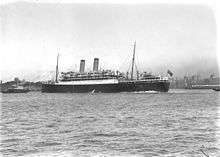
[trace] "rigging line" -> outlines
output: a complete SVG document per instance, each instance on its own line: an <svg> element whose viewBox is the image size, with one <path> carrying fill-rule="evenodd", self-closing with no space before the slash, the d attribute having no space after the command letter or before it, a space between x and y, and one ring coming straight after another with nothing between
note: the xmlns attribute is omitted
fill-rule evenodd
<svg viewBox="0 0 220 157"><path fill-rule="evenodd" d="M130 57L131 59L132 57L129 52L129 55L125 55L127 56L124 61L122 65L121 63L121 66L118 68L121 68L124 64L125 62L128 66L129 65L128 71L129 73L130 68L131 64L130 66L131 62L130 64ZM129 64L127 64L128 62ZM132 55L133 55L133 54L132 53Z"/></svg>
<svg viewBox="0 0 220 157"><path fill-rule="evenodd" d="M138 69L136 63L135 65L136 71L136 75L140 75L140 71Z"/></svg>
<svg viewBox="0 0 220 157"><path fill-rule="evenodd" d="M135 67L137 73L138 71L137 64L135 62Z"/></svg>
<svg viewBox="0 0 220 157"><path fill-rule="evenodd" d="M120 69L123 67L121 66L128 65L129 65L130 67L130 62L128 58L130 58L130 56L128 54L127 56L122 63L119 68ZM128 63L129 63L129 64L128 64Z"/></svg>
<svg viewBox="0 0 220 157"><path fill-rule="evenodd" d="M138 58L138 53L136 53L136 60L137 66L139 69L140 72L142 69L140 65L139 56Z"/></svg>
<svg viewBox="0 0 220 157"><path fill-rule="evenodd" d="M125 72L129 72L131 67L131 63L130 63L127 71Z"/></svg>

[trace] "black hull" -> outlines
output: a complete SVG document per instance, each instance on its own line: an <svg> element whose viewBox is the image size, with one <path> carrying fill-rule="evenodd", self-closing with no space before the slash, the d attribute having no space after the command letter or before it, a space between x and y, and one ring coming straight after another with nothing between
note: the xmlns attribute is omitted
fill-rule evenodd
<svg viewBox="0 0 220 157"><path fill-rule="evenodd" d="M220 91L220 88L213 88L214 91Z"/></svg>
<svg viewBox="0 0 220 157"><path fill-rule="evenodd" d="M30 91L31 90L23 89L7 89L9 90L1 91L3 93L26 93Z"/></svg>
<svg viewBox="0 0 220 157"><path fill-rule="evenodd" d="M108 93L127 92L132 92L147 91L151 91L168 92L169 88L170 82L166 81L156 81L152 82L146 81L138 81L134 82L120 82L117 84L102 84L82 85L70 85L50 84L42 84L42 92L53 93L78 93L97 92Z"/></svg>

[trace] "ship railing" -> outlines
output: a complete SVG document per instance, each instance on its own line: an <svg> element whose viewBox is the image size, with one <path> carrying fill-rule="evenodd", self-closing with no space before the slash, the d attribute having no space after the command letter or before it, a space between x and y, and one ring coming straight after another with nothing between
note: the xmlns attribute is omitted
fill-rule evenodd
<svg viewBox="0 0 220 157"><path fill-rule="evenodd" d="M91 80L100 80L113 79L117 79L117 77L89 77L85 78L70 78L60 79L63 81L78 81Z"/></svg>
<svg viewBox="0 0 220 157"><path fill-rule="evenodd" d="M91 72L82 72L84 73L76 72L71 72L73 71L69 72L61 72L61 75L64 77L79 77L94 76L101 76L99 75L104 76L121 76L124 74L120 72L119 71L115 73L114 71L108 70L103 70L105 71Z"/></svg>
<svg viewBox="0 0 220 157"><path fill-rule="evenodd" d="M69 72L61 72L61 75L70 75L68 74L75 75L93 75L108 74L113 75L117 74L113 71L106 70L104 71L90 72L82 72L84 73L78 72L71 72L73 71ZM120 72L118 72L118 74L123 74Z"/></svg>
<svg viewBox="0 0 220 157"><path fill-rule="evenodd" d="M113 75L107 74L109 75L94 75L80 76L64 76L60 79L65 80L86 80L101 79L119 79L124 78L123 76L119 75Z"/></svg>
<svg viewBox="0 0 220 157"><path fill-rule="evenodd" d="M137 80L137 81L150 82L168 82L168 80L162 79L145 79L143 80Z"/></svg>
<svg viewBox="0 0 220 157"><path fill-rule="evenodd" d="M42 81L42 84L55 84L55 81L47 80L49 81Z"/></svg>

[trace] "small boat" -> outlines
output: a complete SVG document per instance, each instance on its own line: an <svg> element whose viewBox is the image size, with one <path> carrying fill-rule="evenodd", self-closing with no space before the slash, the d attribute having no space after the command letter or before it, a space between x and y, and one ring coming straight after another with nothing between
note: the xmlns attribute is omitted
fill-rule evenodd
<svg viewBox="0 0 220 157"><path fill-rule="evenodd" d="M30 91L28 88L24 88L23 86L19 86L15 88L9 88L0 92L4 93L26 93Z"/></svg>
<svg viewBox="0 0 220 157"><path fill-rule="evenodd" d="M220 91L220 87L218 88L213 88L214 91Z"/></svg>

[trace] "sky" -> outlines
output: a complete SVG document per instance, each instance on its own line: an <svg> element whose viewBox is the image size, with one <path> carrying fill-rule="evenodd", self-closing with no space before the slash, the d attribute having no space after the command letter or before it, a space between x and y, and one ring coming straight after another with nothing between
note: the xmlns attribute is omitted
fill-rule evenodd
<svg viewBox="0 0 220 157"><path fill-rule="evenodd" d="M196 74L207 77L213 73L217 76L219 75L217 56L216 37L216 20L212 8L205 5L167 4L91 4L37 3L17 2L1 5L0 8L0 30L1 54L0 71L2 80L11 80L15 77L32 81L47 80L55 75L56 55L60 53L59 67L59 71L67 71L69 70L78 71L80 59L86 59L86 71L92 70L93 57L100 58L100 68L124 71L129 70L132 58L133 45L136 40L136 62L137 66L140 71L148 71L154 74L166 75L168 68L174 73L174 77L181 77Z"/></svg>

